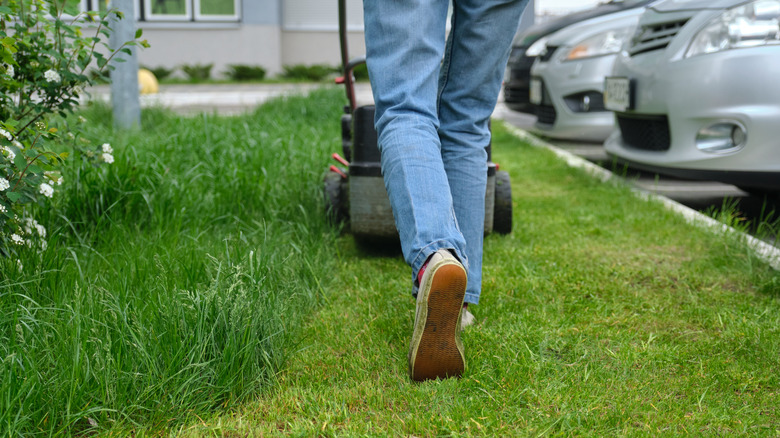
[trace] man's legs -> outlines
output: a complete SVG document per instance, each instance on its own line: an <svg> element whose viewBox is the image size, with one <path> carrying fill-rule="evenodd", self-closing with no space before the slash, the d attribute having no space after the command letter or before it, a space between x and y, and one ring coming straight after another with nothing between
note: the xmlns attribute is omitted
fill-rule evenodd
<svg viewBox="0 0 780 438"><path fill-rule="evenodd" d="M448 39L441 71L438 108L439 130L443 161L450 185L457 221L466 241L466 255L469 261L468 281L465 302L478 304L481 290L484 223L485 213L484 209L487 174L487 156L485 148L490 142L488 121L495 107L512 41L521 15L529 0L454 0L451 31Z"/></svg>
<svg viewBox="0 0 780 438"><path fill-rule="evenodd" d="M376 104L376 124L384 178L405 258L412 268L414 282L425 263L426 268L414 288L417 300L414 328L408 357L410 377L417 381L458 376L465 370L465 359L459 331L461 307L465 296L467 280L465 241L458 227L450 188L442 159L436 105L438 74L443 53L448 0L364 0L366 32L367 62Z"/></svg>

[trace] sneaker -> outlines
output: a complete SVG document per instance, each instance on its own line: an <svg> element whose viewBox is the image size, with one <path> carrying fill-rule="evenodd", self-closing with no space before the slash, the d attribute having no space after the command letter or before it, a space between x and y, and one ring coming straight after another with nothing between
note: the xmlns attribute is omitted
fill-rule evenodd
<svg viewBox="0 0 780 438"><path fill-rule="evenodd" d="M414 330L409 355L409 370L412 380L419 381L438 378L459 377L465 369L465 359L460 334L461 311L466 290L467 274L461 263L448 250L439 250L430 257L421 279L418 292Z"/></svg>
<svg viewBox="0 0 780 438"><path fill-rule="evenodd" d="M463 329L475 323L475 318L473 314L467 309L469 308L464 307L461 312L461 329Z"/></svg>

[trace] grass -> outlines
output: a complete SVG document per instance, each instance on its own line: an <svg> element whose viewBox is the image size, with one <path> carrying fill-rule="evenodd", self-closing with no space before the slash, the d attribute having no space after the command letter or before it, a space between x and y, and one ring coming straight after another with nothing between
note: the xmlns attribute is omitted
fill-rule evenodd
<svg viewBox="0 0 780 438"><path fill-rule="evenodd" d="M114 166L65 175L73 184L57 197L61 202L42 219L54 239L44 256L27 255L22 273L13 273L15 261L1 260L0 299L0 435L225 436L429 436L778 435L780 424L776 407L780 404L780 276L761 262L737 239L694 228L655 202L638 199L625 186L601 183L561 163L550 152L528 146L494 123L494 159L512 175L515 229L511 235L486 238L483 302L472 309L479 323L464 333L468 367L463 379L412 384L406 375L406 356L414 312L405 265L396 247L366 248L347 234L337 237L322 215L320 180L330 152L340 150L338 121L343 94L335 88L304 98L277 100L249 116L224 118L208 115L186 118L159 111L144 112L144 131L113 136L104 110L90 113L94 139L110 138L118 157Z"/></svg>
<svg viewBox="0 0 780 438"><path fill-rule="evenodd" d="M746 250L739 240L693 227L655 202L638 199L625 186L601 183L564 165L549 152L523 144L495 125L495 160L512 175L515 231L509 236L490 235L486 241L483 303L473 309L479 323L464 333L469 368L461 380L412 384L407 377L406 357L415 309L408 293L408 270L395 248L368 251L345 234L334 249L338 263L323 306L309 324L306 339L272 391L247 404L176 430L183 436L632 436L727 435L776 436L780 431L780 375L780 277Z"/></svg>
<svg viewBox="0 0 780 438"><path fill-rule="evenodd" d="M117 162L105 168L84 167L72 159L52 209L39 213L52 238L44 254L26 254L20 259L24 269L19 273L15 260L0 261L0 436L67 435L138 428L165 429L218 408L242 402L271 386L300 338L300 327L318 301L332 262L327 253L336 236L322 214L321 176L328 160L327 152L340 135L334 118L341 106L335 90L276 101L247 116L224 118L208 114L186 119L161 110L144 111L142 131L113 134L109 108L99 106L84 111L91 123L86 137L112 143Z"/></svg>

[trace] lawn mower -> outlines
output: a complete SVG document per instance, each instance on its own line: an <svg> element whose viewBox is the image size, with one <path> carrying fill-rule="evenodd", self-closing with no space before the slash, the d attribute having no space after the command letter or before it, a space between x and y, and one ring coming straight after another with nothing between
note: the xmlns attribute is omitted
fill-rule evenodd
<svg viewBox="0 0 780 438"><path fill-rule="evenodd" d="M365 62L365 55L350 60L348 50L345 0L339 0L339 30L343 75L335 81L345 86L348 103L341 118L342 147L343 157L335 152L332 156L339 164L331 165L324 178L324 191L327 215L336 223L344 223L358 240L398 239L398 234L394 221L391 207L382 176L376 130L374 126L375 105L358 106L356 101L354 69ZM508 235L512 227L512 205L510 179L508 172L498 170L498 166L491 161L491 144L486 147L488 159L488 176L485 201L485 234L495 232Z"/></svg>

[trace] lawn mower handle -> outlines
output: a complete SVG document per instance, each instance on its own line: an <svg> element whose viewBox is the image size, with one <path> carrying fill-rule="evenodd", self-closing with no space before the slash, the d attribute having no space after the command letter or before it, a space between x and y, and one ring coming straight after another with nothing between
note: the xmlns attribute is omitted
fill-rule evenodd
<svg viewBox="0 0 780 438"><path fill-rule="evenodd" d="M344 74L342 83L345 85L347 97L349 103L350 113L357 107L354 87L354 78L353 71L355 67L366 62L365 56L360 57L352 60L349 59L347 33L346 0L339 0L338 4L339 8L339 32L343 73Z"/></svg>

